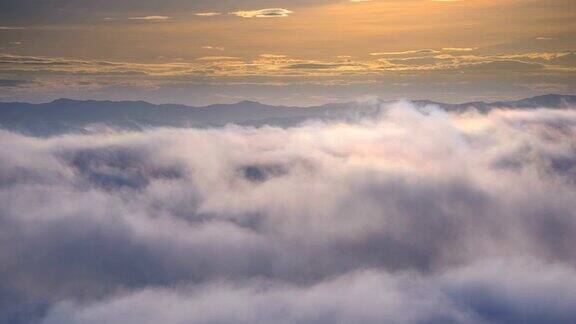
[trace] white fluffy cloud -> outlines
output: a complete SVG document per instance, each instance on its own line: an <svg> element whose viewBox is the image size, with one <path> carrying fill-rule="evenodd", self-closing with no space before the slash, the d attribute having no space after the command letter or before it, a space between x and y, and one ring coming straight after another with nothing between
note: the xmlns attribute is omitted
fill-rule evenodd
<svg viewBox="0 0 576 324"><path fill-rule="evenodd" d="M0 278L0 323L36 317L48 323L246 322L311 323L381 323L457 322L461 323L514 322L573 322L576 318L573 307L576 285L575 263L576 225L576 151L572 142L576 133L576 112L571 110L493 111L487 115L471 113L456 115L429 109L420 111L401 103L388 108L382 118L351 123L311 123L288 129L273 128L161 129L138 132L115 131L48 138L34 138L7 132L0 132L0 160L0 263L4 266Z"/></svg>

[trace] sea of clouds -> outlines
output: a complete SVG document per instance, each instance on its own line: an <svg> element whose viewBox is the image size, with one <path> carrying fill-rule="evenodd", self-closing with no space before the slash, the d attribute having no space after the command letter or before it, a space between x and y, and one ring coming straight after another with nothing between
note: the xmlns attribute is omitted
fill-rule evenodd
<svg viewBox="0 0 576 324"><path fill-rule="evenodd" d="M576 110L494 110L485 115L472 112L452 114L431 108L417 109L404 102L389 106L379 119L345 123L310 122L291 128L229 126L217 129L153 129L141 132L104 131L47 138L35 138L0 130L0 323L84 323L576 323Z"/></svg>

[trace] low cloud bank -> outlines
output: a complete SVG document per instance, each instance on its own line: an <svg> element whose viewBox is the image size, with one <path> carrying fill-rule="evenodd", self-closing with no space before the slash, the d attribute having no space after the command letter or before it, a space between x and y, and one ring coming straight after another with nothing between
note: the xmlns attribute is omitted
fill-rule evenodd
<svg viewBox="0 0 576 324"><path fill-rule="evenodd" d="M36 321L47 323L132 323L183 322L206 323L319 323L522 322L576 322L576 270L576 111L543 109L530 111L493 110L490 114L448 114L431 108L420 111L401 103L390 107L379 120L354 123L310 123L290 129L229 127L209 130L160 129L143 132L108 132L41 139L0 131L0 177L0 265L0 321L13 323Z"/></svg>
<svg viewBox="0 0 576 324"><path fill-rule="evenodd" d="M517 260L502 262L489 262L449 271L440 275L422 276L411 274L392 274L379 271L363 271L349 274L308 287L298 287L267 282L252 282L247 284L217 283L190 289L147 289L87 306L64 303L55 308L43 323L50 324L85 323L325 323L568 323L574 320L576 312L573 306L576 301L576 272L570 269Z"/></svg>

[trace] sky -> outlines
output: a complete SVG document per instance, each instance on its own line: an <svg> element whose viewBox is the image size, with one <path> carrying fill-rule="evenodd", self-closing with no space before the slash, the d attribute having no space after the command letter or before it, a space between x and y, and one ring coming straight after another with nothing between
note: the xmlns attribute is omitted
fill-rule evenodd
<svg viewBox="0 0 576 324"><path fill-rule="evenodd" d="M388 99L409 98L453 102L512 99L548 93L576 94L576 2L569 0L292 0L122 0L1 0L0 5L0 101L46 102L62 97L81 99L142 100L158 103L170 102L197 105L253 100L271 104L307 105L378 98Z"/></svg>

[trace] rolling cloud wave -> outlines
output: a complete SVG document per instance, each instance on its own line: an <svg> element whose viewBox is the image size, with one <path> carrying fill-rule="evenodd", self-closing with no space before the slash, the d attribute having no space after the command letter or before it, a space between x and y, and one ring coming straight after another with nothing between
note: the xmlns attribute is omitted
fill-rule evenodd
<svg viewBox="0 0 576 324"><path fill-rule="evenodd" d="M16 323L37 320L44 323L154 323L158 322L235 323L358 323L483 322L575 322L573 305L576 300L576 146L576 112L571 110L493 111L488 114L450 114L429 108L420 111L403 102L389 107L381 118L357 123L310 123L287 129L273 128L159 129L142 132L108 132L37 139L9 132L0 132L0 162L0 262L3 266L0 281L0 321Z"/></svg>

